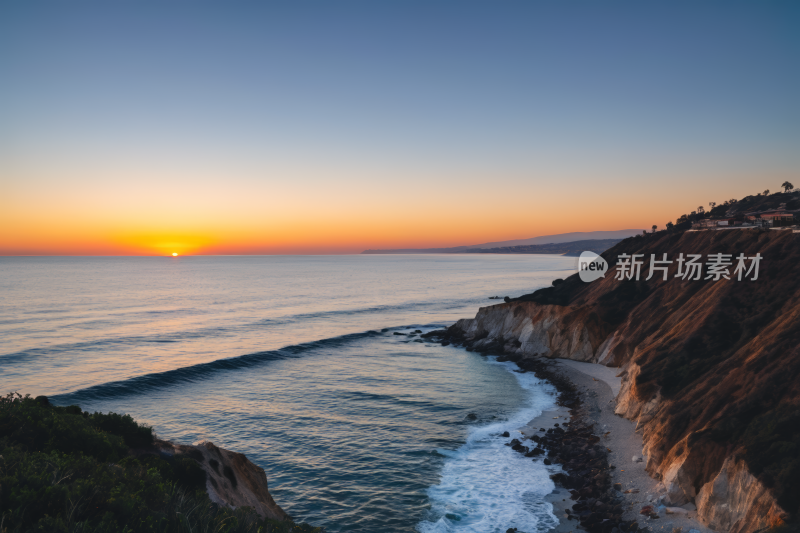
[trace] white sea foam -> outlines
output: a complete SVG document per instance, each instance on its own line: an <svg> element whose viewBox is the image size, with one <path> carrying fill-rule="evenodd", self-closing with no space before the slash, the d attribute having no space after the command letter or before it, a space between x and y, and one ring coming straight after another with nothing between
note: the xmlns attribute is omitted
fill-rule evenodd
<svg viewBox="0 0 800 533"><path fill-rule="evenodd" d="M517 430L555 404L555 389L532 374L514 372L520 385L528 394L527 402L521 409L511 415L508 420L474 428L469 432L466 443L455 451L438 450L446 457L440 483L427 491L431 504L431 516L416 527L420 533L486 533L505 532L510 528L516 528L522 533L545 531L557 525L558 521L552 512L552 505L543 500L555 488L541 457L533 461L505 445L509 439L499 436L507 430L513 438L521 436ZM517 365L492 361L490 364L504 365L510 372Z"/></svg>

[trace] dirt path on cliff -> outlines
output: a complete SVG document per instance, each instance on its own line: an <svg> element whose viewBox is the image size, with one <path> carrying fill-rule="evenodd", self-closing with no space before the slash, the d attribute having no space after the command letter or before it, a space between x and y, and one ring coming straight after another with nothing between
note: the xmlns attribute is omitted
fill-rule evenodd
<svg viewBox="0 0 800 533"><path fill-rule="evenodd" d="M626 520L636 520L641 528L647 527L657 533L670 533L676 528L682 528L682 533L688 533L692 529L702 533L714 532L697 521L695 512L682 512L678 514L668 514L663 506L658 507L659 483L645 472L646 456L641 463L632 461L634 456L642 457L642 436L635 432L635 423L614 414L616 394L619 390L621 379L616 377L617 369L589 363L582 363L569 360L554 360L557 370L564 374L581 392L587 416L596 424L595 434L601 437L601 443L609 449L608 462L616 467L612 471L613 483L620 483L622 487ZM554 512L562 524L552 531L566 533L581 529L576 522L567 520L564 508L574 503L565 489L559 488L548 499L554 506ZM653 505L661 518L655 519L643 516L638 512L646 505ZM639 490L625 495L625 490Z"/></svg>

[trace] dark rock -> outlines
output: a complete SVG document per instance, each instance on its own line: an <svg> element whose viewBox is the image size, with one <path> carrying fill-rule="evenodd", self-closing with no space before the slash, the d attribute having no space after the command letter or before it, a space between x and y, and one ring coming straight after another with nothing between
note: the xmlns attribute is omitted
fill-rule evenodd
<svg viewBox="0 0 800 533"><path fill-rule="evenodd" d="M505 431L502 435L502 437L510 437L510 433L507 431Z"/></svg>
<svg viewBox="0 0 800 533"><path fill-rule="evenodd" d="M477 420L478 416L474 413L470 413L466 415L465 419L468 420L472 421Z"/></svg>

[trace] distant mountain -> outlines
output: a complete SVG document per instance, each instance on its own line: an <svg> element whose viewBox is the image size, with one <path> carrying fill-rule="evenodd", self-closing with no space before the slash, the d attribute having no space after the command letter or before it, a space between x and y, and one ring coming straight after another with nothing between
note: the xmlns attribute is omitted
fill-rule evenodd
<svg viewBox="0 0 800 533"><path fill-rule="evenodd" d="M513 246L490 248L471 248L459 253L483 253L506 254L544 254L578 256L585 251L591 251L599 254L619 243L622 239L619 238L615 239L592 239L563 243L554 243L535 245Z"/></svg>
<svg viewBox="0 0 800 533"><path fill-rule="evenodd" d="M627 230L582 232L575 232L553 235L542 236L531 238L487 243L474 245L444 248L404 249L372 250L366 250L361 254L414 254L437 253L499 253L485 251L492 249L564 243L591 240L607 240L611 239L620 240L632 236L641 234L643 230L639 229L625 229ZM558 252L526 252L517 251L508 253L560 253Z"/></svg>

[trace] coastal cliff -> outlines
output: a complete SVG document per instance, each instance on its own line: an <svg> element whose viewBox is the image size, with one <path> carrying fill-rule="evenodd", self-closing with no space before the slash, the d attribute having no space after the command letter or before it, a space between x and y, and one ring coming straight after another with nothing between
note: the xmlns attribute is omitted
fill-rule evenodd
<svg viewBox="0 0 800 533"><path fill-rule="evenodd" d="M209 441L204 441L194 445L183 445L157 439L154 444L158 450L169 457L186 457L195 460L206 474L206 490L211 501L235 509L239 507L249 507L256 511L261 517L279 521L290 520L289 516L276 504L268 490L267 476L264 470L248 460L245 455L220 448Z"/></svg>
<svg viewBox="0 0 800 533"><path fill-rule="evenodd" d="M241 454L222 449L207 441L192 446L176 444L155 438L152 428L138 423L128 415L84 411L77 405L55 406L44 396L33 398L11 393L0 398L0 504L3 532L11 533L33 531L114 533L120 531L174 533L224 531L246 533L318 533L322 529L295 522L274 502L269 492L265 472Z"/></svg>
<svg viewBox="0 0 800 533"><path fill-rule="evenodd" d="M481 308L474 319L461 319L445 333L446 339L480 352L512 355L518 360L538 358L563 358L617 367L623 383L616 399L616 414L637 422L637 431L642 431L647 472L665 485L669 505L696 504L699 518L712 529L734 533L749 533L796 519L800 497L800 300L800 235L787 231L731 230L695 232L665 232L627 239L601 255L611 267L604 278L584 284L576 274L549 287L499 305ZM762 255L758 280L686 280L674 277L678 266L673 262L664 281L660 272L646 282L651 253L660 259L665 252L672 261L680 254L707 254ZM641 281L616 280L614 271L619 254L644 254Z"/></svg>

